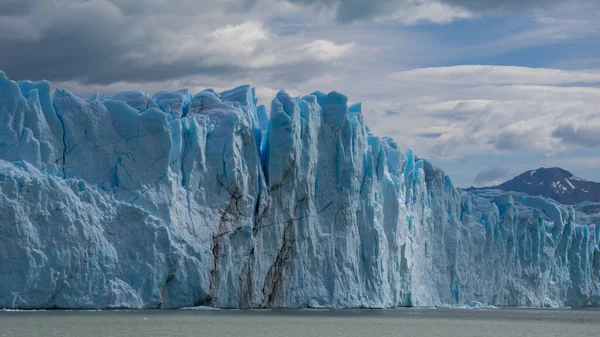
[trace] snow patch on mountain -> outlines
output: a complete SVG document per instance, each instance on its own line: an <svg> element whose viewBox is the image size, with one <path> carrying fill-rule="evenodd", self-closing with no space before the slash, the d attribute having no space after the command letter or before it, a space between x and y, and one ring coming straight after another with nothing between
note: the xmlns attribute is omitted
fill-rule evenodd
<svg viewBox="0 0 600 337"><path fill-rule="evenodd" d="M556 200L564 204L573 205L585 201L600 202L600 183L590 181L577 177L565 170L558 168L539 168L539 169L528 171L508 181L492 187L487 187L483 189L498 189L506 191L513 191L525 193L535 196L539 195ZM473 187L466 190L473 190Z"/></svg>

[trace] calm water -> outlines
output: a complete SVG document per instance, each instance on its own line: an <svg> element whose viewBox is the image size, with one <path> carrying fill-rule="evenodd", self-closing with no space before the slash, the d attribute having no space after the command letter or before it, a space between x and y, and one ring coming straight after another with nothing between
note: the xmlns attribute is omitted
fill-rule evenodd
<svg viewBox="0 0 600 337"><path fill-rule="evenodd" d="M127 311L66 311L0 312L0 336L158 336L236 336L259 337L270 336L415 336L421 337L444 336L542 336L546 337L557 336L600 336L600 310L504 309L471 310L459 309L411 309L385 310L288 310L234 311L222 310L198 311L176 310L165 311L153 310Z"/></svg>

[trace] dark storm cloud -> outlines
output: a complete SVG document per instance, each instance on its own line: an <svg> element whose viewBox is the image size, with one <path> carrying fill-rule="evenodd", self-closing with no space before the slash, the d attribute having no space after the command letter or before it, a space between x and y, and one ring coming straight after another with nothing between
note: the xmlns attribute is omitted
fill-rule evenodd
<svg viewBox="0 0 600 337"><path fill-rule="evenodd" d="M199 75L218 78L222 80L241 78L251 75L286 79L286 83L304 81L309 76L318 74L325 62L312 59L310 66L299 61L294 64L263 64L259 67L249 64L256 52L249 52L238 59L229 50L230 46L217 37L212 42L217 45L205 47L204 43L210 33L228 24L241 24L251 19L245 13L255 4L256 0L208 2L204 3L193 0L160 1L156 0L55 0L0 0L0 69L12 79L47 79L53 81L73 81L83 84L95 84L104 85L119 82L143 83L148 82L159 82ZM180 45L191 43L195 45L190 49L176 49ZM191 33L178 40L178 35L186 29ZM260 53L262 48L257 48L256 53Z"/></svg>
<svg viewBox="0 0 600 337"><path fill-rule="evenodd" d="M560 139L565 143L571 145L581 146L593 148L600 147L600 133L597 127L591 126L576 127L575 125L571 124L566 124L558 127L553 131L552 136Z"/></svg>
<svg viewBox="0 0 600 337"><path fill-rule="evenodd" d="M478 185L482 185L489 184L501 179L509 177L509 173L508 170L495 166L485 171L477 173L474 182Z"/></svg>
<svg viewBox="0 0 600 337"><path fill-rule="evenodd" d="M10 12L26 17L35 27L34 38L26 39L15 39L6 29L0 36L1 51L0 56L0 68L13 79L36 79L43 78L55 81L75 80L82 83L107 84L119 81L141 82L152 81L162 81L197 74L226 76L241 71L240 67L234 64L208 65L204 63L201 54L196 58L165 60L164 55L157 55L156 49L160 49L162 43L154 33L164 26L171 26L174 22L152 22L153 31L141 26L143 19L128 16L141 12L147 2L138 0L120 1L81 1L75 0L58 2L54 7L48 2L31 0L18 7L18 1L8 0L1 0L0 9L12 8ZM49 16L41 18L44 22L38 26L36 19L47 14ZM19 28L14 27L16 33Z"/></svg>
<svg viewBox="0 0 600 337"><path fill-rule="evenodd" d="M160 67L154 67L151 72L140 71L145 67L128 56L133 52L143 54L148 52L148 46L156 41L146 32L136 30L135 23L127 19L118 8L105 1L64 1L52 7L49 2L37 1L23 20L27 20L35 27L34 38L26 39L13 39L6 30L0 35L2 50L0 54L0 68L10 77L16 79L33 79L44 78L57 81L66 80L76 80L81 82L108 83L117 80L131 80L161 78L164 74ZM38 20L42 21L39 25Z"/></svg>
<svg viewBox="0 0 600 337"><path fill-rule="evenodd" d="M157 12L168 13L173 13L180 17L195 16L204 12L208 12L221 11L229 13L242 13L250 9L256 4L258 0L207 0L203 1L199 0L92 0L95 1L106 1L110 2L123 11L124 14L135 16L143 16ZM67 0L70 1L82 1L80 0Z"/></svg>
<svg viewBox="0 0 600 337"><path fill-rule="evenodd" d="M417 136L425 138L434 139L440 138L439 137L443 134L441 133L436 132L433 132L429 133L418 133Z"/></svg>
<svg viewBox="0 0 600 337"><path fill-rule="evenodd" d="M427 0L371 0L367 1L361 0L285 0L291 3L301 5L331 8L335 9L335 16L337 20L342 23L347 23L355 21L371 19L380 15L384 15L410 7L433 1ZM516 11L534 8L547 8L554 5L565 3L565 0L439 0L438 2L449 5L458 7L475 12L506 11ZM591 3L597 0L573 0L570 2L586 2Z"/></svg>
<svg viewBox="0 0 600 337"><path fill-rule="evenodd" d="M0 17L7 16L17 16L27 14L31 9L35 0L0 0Z"/></svg>
<svg viewBox="0 0 600 337"><path fill-rule="evenodd" d="M509 151L512 150L517 150L526 146L526 140L519 134L511 132L505 132L503 131L498 134L495 140L491 140L489 143L493 144L496 149Z"/></svg>
<svg viewBox="0 0 600 337"><path fill-rule="evenodd" d="M0 68L6 72L10 78L21 79L29 78L33 79L42 77L54 80L67 80L76 79L85 82L106 76L113 71L112 65L120 71L128 71L130 65L125 59L126 54L130 51L143 46L142 39L131 39L127 32L132 30L130 26L119 17L120 13L106 3L96 4L90 3L72 8L66 8L64 13L50 13L56 16L43 27L37 28L36 38L30 39L2 41L2 35L0 39L4 48L0 56ZM32 12L31 19L36 18Z"/></svg>

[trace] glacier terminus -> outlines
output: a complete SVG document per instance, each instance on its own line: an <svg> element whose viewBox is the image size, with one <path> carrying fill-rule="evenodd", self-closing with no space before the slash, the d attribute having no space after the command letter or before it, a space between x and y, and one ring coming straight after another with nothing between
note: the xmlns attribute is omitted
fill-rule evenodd
<svg viewBox="0 0 600 337"><path fill-rule="evenodd" d="M175 308L201 305L222 308L381 308L403 306L469 305L572 307L600 306L600 205L588 202L567 206L545 198L495 190L465 192L454 187L448 175L408 149L403 152L392 138L375 136L364 123L360 104L349 106L347 97L335 92L293 97L280 90L268 108L257 105L254 88L243 86L219 93L208 89L194 95L187 90L150 95L136 90L84 100L63 89L52 90L49 82L12 81L0 71L0 308Z"/></svg>

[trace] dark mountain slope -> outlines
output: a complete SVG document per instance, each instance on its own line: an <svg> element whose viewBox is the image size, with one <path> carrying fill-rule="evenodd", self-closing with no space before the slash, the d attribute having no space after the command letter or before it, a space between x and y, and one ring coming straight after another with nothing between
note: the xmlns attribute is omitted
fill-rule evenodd
<svg viewBox="0 0 600 337"><path fill-rule="evenodd" d="M539 195L553 199L563 204L572 205L585 201L596 202L600 202L600 183L590 181L577 177L565 170L557 167L551 168L542 168L528 171L508 181L496 186L486 187L486 189L492 188L507 191L513 191L525 193L529 195ZM482 188L470 188L466 190L480 189Z"/></svg>

